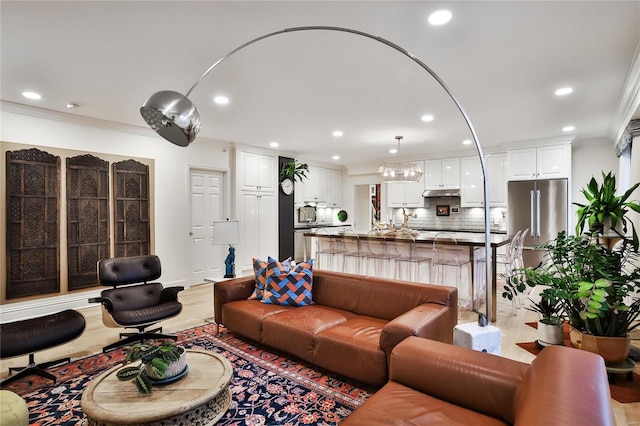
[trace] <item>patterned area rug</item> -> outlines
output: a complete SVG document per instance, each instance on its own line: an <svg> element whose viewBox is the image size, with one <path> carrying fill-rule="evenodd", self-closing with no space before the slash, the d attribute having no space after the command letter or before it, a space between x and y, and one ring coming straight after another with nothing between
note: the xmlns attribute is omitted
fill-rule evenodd
<svg viewBox="0 0 640 426"><path fill-rule="evenodd" d="M233 396L229 412L217 423L221 425L320 425L325 426L338 424L373 393L375 389L323 371L314 366L290 359L285 355L237 337L221 328L219 336L214 336L214 325L207 325L184 330L178 334L180 343L189 349L200 349L217 352L227 358L234 367L234 375L231 385ZM115 350L105 354L98 354L74 361L69 364L49 369L58 379L56 384L51 386L49 381L33 376L10 384L2 389L12 390L22 396L27 402L30 414L30 426L83 424L85 419L80 404L83 390L93 378L122 361L125 355L124 350Z"/></svg>
<svg viewBox="0 0 640 426"><path fill-rule="evenodd" d="M610 383L610 390L612 398L621 403L640 402L640 375L634 372L630 377L625 374L620 374L615 377L614 383ZM517 343L518 346L535 355L539 354L542 349L536 342L524 342L522 343ZM568 324L565 324L565 346L571 346L569 335L569 328ZM533 328L537 328L537 322L527 322L525 324Z"/></svg>

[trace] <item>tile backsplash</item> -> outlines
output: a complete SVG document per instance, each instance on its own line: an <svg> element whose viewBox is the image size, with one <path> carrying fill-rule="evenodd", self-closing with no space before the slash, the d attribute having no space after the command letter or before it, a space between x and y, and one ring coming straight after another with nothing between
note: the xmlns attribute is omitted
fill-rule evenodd
<svg viewBox="0 0 640 426"><path fill-rule="evenodd" d="M413 229L446 230L475 231L480 232L484 231L484 208L467 208L459 207L459 198L432 198L428 204L430 207L406 209L410 212L416 214L416 218L411 217L408 221L408 226ZM491 231L502 231L506 230L506 208L495 207L490 209L491 223ZM396 208L389 211L389 220L393 221L394 226L398 227L402 224L404 217L400 208ZM442 205L449 206L449 216L438 216L436 210L437 205ZM457 208L459 212L453 212Z"/></svg>

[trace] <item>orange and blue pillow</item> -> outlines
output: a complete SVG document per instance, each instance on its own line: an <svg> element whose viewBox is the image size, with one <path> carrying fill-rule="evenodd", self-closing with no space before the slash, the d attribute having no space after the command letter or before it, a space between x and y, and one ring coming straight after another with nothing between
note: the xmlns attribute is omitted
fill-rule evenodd
<svg viewBox="0 0 640 426"><path fill-rule="evenodd" d="M293 270L287 270L285 266L280 262L267 263L267 277L266 288L261 302L267 304L274 304L292 306L304 306L313 304L312 295L313 280L312 271L313 260L306 262L302 262L296 265Z"/></svg>
<svg viewBox="0 0 640 426"><path fill-rule="evenodd" d="M272 262L276 262L278 260L268 257L268 262L259 259L253 258L253 269L255 277L255 287L253 292L248 299L250 300L262 300L265 289L267 280L267 265ZM290 257L280 263L288 272L291 268L291 259Z"/></svg>

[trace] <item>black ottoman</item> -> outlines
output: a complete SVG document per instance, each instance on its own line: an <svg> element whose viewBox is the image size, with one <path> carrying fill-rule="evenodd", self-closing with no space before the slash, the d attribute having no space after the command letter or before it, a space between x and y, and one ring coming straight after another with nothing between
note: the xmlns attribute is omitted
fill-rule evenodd
<svg viewBox="0 0 640 426"><path fill-rule="evenodd" d="M9 372L19 371L19 373L6 379L0 385L4 385L29 375L35 374L56 381L56 377L44 370L45 368L65 362L69 362L71 358L65 358L36 365L34 361L34 352L60 345L76 338L81 335L85 328L86 323L83 315L74 310L66 310L58 313L4 324L0 324L0 359L29 354L29 366L19 368L10 367Z"/></svg>

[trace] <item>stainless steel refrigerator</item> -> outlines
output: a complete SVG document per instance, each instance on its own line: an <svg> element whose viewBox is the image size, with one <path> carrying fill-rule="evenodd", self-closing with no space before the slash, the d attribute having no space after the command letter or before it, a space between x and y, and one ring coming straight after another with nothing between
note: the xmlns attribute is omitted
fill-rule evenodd
<svg viewBox="0 0 640 426"><path fill-rule="evenodd" d="M523 258L525 266L530 267L536 266L542 258L543 251L535 247L556 237L559 232L568 230L568 179L550 179L548 180L518 181L508 181L508 189L507 230L509 235L513 235L519 230L529 229L524 238Z"/></svg>

